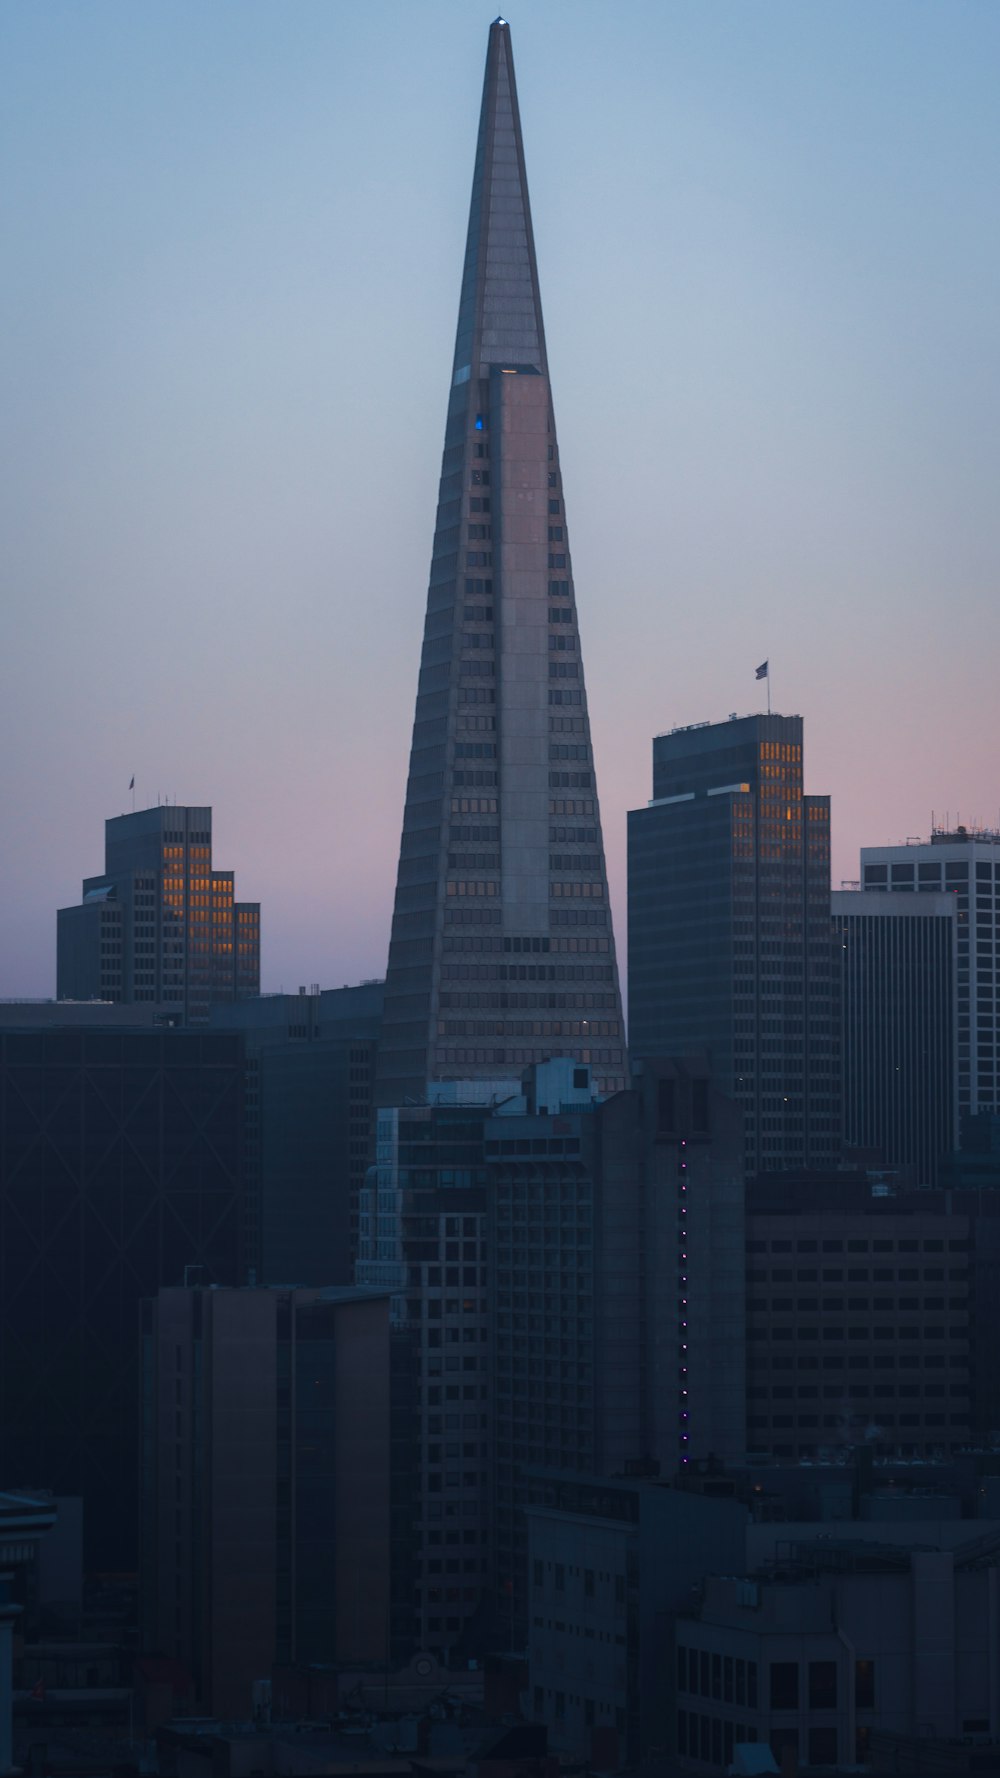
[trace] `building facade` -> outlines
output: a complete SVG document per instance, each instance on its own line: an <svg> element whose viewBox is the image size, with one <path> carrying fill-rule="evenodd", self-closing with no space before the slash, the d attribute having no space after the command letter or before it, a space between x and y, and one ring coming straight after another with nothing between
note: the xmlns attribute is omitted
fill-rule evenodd
<svg viewBox="0 0 1000 1778"><path fill-rule="evenodd" d="M34 1493L0 1491L0 1560L3 1570L0 1580L0 1772L11 1773L20 1769L13 1764L12 1676L14 1633L23 1614L25 1597L32 1586L39 1557L39 1546L50 1534L57 1520L57 1506L51 1498Z"/></svg>
<svg viewBox="0 0 1000 1778"><path fill-rule="evenodd" d="M373 1154L373 1088L382 1009L382 984L374 981L334 990L302 989L296 994L275 994L211 1007L210 1028L241 1033L246 1065L246 1262L260 1283L314 1285L353 1282L356 1256L359 1195Z"/></svg>
<svg viewBox="0 0 1000 1778"><path fill-rule="evenodd" d="M969 1216L950 1210L942 1194L920 1191L895 1198L876 1196L866 1179L839 1173L822 1182L790 1179L759 1180L749 1188L746 1219L747 1401L748 1449L783 1462L814 1459L858 1446L917 1458L967 1445L973 1425L971 1225Z"/></svg>
<svg viewBox="0 0 1000 1778"><path fill-rule="evenodd" d="M743 1566L746 1510L734 1499L709 1499L644 1478L575 1476L535 1470L530 1475L527 1508L530 1613L527 1635L531 1717L547 1725L552 1750L605 1771L661 1757L672 1740L672 1625L675 1614L686 1607L705 1574L720 1567L737 1571Z"/></svg>
<svg viewBox="0 0 1000 1778"><path fill-rule="evenodd" d="M936 1186L942 1158L956 1146L958 1127L956 1056L957 899L944 893L906 897L846 890L832 893L835 955L839 957L845 1146L865 1153L889 1167L906 1169L913 1185Z"/></svg>
<svg viewBox="0 0 1000 1778"><path fill-rule="evenodd" d="M6 1474L15 1483L43 1484L59 1494L84 1496L87 1567L125 1572L136 1566L139 1343L139 1302L166 1284L178 1284L192 1265L204 1281L236 1286L242 1276L243 1067L239 1041L231 1036L172 1030L110 1029L0 1029L0 1413Z"/></svg>
<svg viewBox="0 0 1000 1778"><path fill-rule="evenodd" d="M434 1080L512 1078L555 1051L590 1064L604 1091L626 1084L624 1037L562 478L550 390L509 27L499 18L490 30L389 956L378 1087L379 1103L396 1106L421 1097Z"/></svg>
<svg viewBox="0 0 1000 1778"><path fill-rule="evenodd" d="M1000 1022L997 1015L1000 975L1000 831L935 828L928 842L912 841L904 845L862 848L860 877L865 891L948 893L955 898L957 929L956 1003L958 1104L960 1122L968 1115L1000 1110Z"/></svg>
<svg viewBox="0 0 1000 1778"><path fill-rule="evenodd" d="M418 1648L441 1652L460 1644L481 1609L488 1585L489 1531L488 1522L489 1370L487 1336L486 1201L483 1135L488 1108L483 1103L462 1103L460 1085L445 1103L378 1111L376 1130L376 1160L360 1198L358 1284L390 1292L400 1385L392 1403L405 1470L395 1472L393 1511L394 1616L403 1640L403 1612L410 1613L404 1631Z"/></svg>
<svg viewBox="0 0 1000 1778"><path fill-rule="evenodd" d="M244 1720L252 1715L254 1684L286 1669L387 1661L389 1586L389 1322L387 1296L355 1289L297 1290L169 1288L143 1304L142 1585L143 1642L146 1652L169 1656L188 1671L199 1711Z"/></svg>
<svg viewBox="0 0 1000 1778"><path fill-rule="evenodd" d="M765 1743L782 1770L869 1766L878 1740L882 1743L876 1769L888 1771L994 1771L1000 1722L994 1674L999 1656L997 1629L1000 1542L994 1530L952 1547L915 1547L827 1537L791 1545L771 1568L739 1577L712 1575L705 1580L699 1609L676 1624L676 1753L679 1770L724 1774L740 1745ZM981 1742L983 1763L945 1763L961 1752Z"/></svg>
<svg viewBox="0 0 1000 1778"><path fill-rule="evenodd" d="M233 873L212 868L212 809L166 805L110 819L105 824L105 869L102 875L84 880L81 904L57 911L57 991L58 999L153 1003L175 1012L183 1024L206 1025L211 1005L258 995L260 978L260 904L235 902Z"/></svg>
<svg viewBox="0 0 1000 1778"><path fill-rule="evenodd" d="M597 1103L585 1067L558 1060L529 1071L523 1099L498 1108L486 1125L492 1400L492 1525L496 1613L523 1640L528 1626L526 1502L532 1467L610 1476L637 1466L672 1476L694 1457L739 1455L744 1448L743 1183L740 1120L738 1107L712 1089L704 1062L644 1062L631 1089Z"/></svg>
<svg viewBox="0 0 1000 1778"><path fill-rule="evenodd" d="M734 1097L744 1111L747 1171L837 1165L842 1147L839 1031L831 941L829 798L804 795L802 718L762 715L672 731L653 740L653 801L628 816L630 1048L633 1058L707 1052L718 1088Z"/></svg>

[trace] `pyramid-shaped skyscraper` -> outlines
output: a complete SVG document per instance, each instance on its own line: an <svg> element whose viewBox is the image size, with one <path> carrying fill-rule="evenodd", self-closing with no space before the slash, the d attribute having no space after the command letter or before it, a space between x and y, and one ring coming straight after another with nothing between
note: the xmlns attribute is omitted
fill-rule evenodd
<svg viewBox="0 0 1000 1778"><path fill-rule="evenodd" d="M548 370L509 27L499 18L490 29L387 974L378 1095L384 1105L423 1099L435 1081L516 1079L530 1063L560 1054L588 1063L605 1092L626 1084L622 1015L561 474Z"/></svg>

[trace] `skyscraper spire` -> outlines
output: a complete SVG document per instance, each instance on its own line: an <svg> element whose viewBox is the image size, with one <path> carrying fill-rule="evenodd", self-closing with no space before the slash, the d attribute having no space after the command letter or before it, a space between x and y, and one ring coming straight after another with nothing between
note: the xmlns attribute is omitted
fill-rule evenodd
<svg viewBox="0 0 1000 1778"><path fill-rule="evenodd" d="M385 1105L425 1096L430 1082L451 1079L517 1079L529 1063L560 1053L588 1062L607 1091L624 1084L626 1071L622 1018L554 419L552 409L509 27L499 18L490 30L388 967L377 1097Z"/></svg>
<svg viewBox="0 0 1000 1778"><path fill-rule="evenodd" d="M454 381L487 375L493 362L529 366L544 374L548 371L509 27L499 18L490 29L453 370Z"/></svg>

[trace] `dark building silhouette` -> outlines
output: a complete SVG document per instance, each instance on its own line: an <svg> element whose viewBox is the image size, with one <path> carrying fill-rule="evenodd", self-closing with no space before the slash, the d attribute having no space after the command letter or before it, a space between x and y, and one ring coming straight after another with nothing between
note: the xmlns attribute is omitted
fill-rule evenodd
<svg viewBox="0 0 1000 1778"><path fill-rule="evenodd" d="M960 1118L1000 1109L1000 1060L995 975L996 944L1000 931L1000 832L957 827L953 830L934 829L928 842L914 841L905 845L862 848L861 856L862 886L865 890L917 893L941 891L955 896L958 934L956 984L958 1098Z"/></svg>
<svg viewBox="0 0 1000 1778"><path fill-rule="evenodd" d="M1000 1114L982 1113L964 1117L961 1127L961 1148L944 1158L941 1167L941 1185L951 1188L971 1190L1000 1188Z"/></svg>
<svg viewBox="0 0 1000 1778"><path fill-rule="evenodd" d="M707 1052L716 1084L736 1099L745 1114L747 1171L836 1165L842 1148L839 1036L831 939L829 798L803 794L802 718L760 715L671 731L653 741L653 800L628 816L630 1050L634 1058Z"/></svg>
<svg viewBox="0 0 1000 1778"><path fill-rule="evenodd" d="M528 1072L523 1099L498 1108L485 1125L491 1300L493 1551L497 1615L510 1618L516 1638L526 1636L528 1625L526 1501L532 1465L582 1474L616 1475L637 1466L672 1476L693 1458L736 1456L744 1450L743 1180L741 1119L738 1107L714 1089L703 1061L648 1060L637 1072L634 1087L601 1103L592 1098L586 1069L558 1059Z"/></svg>
<svg viewBox="0 0 1000 1778"><path fill-rule="evenodd" d="M889 1167L905 1167L917 1185L937 1185L941 1160L953 1148L957 1138L955 994L957 915L956 897L940 894L908 897L840 890L832 895L835 953L839 956L844 1102L844 1137L847 1148L865 1151Z"/></svg>
<svg viewBox="0 0 1000 1778"><path fill-rule="evenodd" d="M378 1111L375 1162L360 1198L358 1284L391 1292L394 1330L393 1438L400 1459L393 1467L393 1624L397 1639L439 1652L456 1645L480 1610L489 1582L489 1369L485 1227L486 1189L483 1144L488 1105L462 1102L462 1086L441 1086L442 1103Z"/></svg>
<svg viewBox="0 0 1000 1778"><path fill-rule="evenodd" d="M212 809L163 805L105 821L105 873L84 880L82 904L57 911L57 994L59 999L154 1003L176 1012L182 1023L206 1024L212 1004L258 995L260 975L260 904L235 902L233 873L212 868Z"/></svg>
<svg viewBox="0 0 1000 1778"><path fill-rule="evenodd" d="M209 1290L166 1289L143 1305L142 1617L145 1649L177 1660L190 1675L199 1710L245 1720L252 1715L254 1681L317 1665L384 1664L388 1657L389 1463L389 1324L387 1295L357 1290Z"/></svg>
<svg viewBox="0 0 1000 1778"><path fill-rule="evenodd" d="M246 1049L246 1107L247 1263L260 1283L315 1285L353 1282L357 1244L358 1199L372 1155L372 1112L377 1039L381 1025L383 983L371 982L341 989L269 995L211 1009L211 1028L240 1032Z"/></svg>
<svg viewBox="0 0 1000 1778"><path fill-rule="evenodd" d="M25 1607L37 1592L41 1549L57 1523L58 1509L55 1500L43 1493L0 1491L0 1562L4 1566L0 1584L0 1772L13 1773L20 1769L13 1764L12 1673L15 1626L23 1638Z"/></svg>
<svg viewBox="0 0 1000 1778"><path fill-rule="evenodd" d="M431 1080L512 1078L553 1052L574 1054L608 1091L626 1084L623 1028L561 473L549 381L509 27L498 19L490 30L388 966L377 1096L388 1106L423 1097Z"/></svg>
<svg viewBox="0 0 1000 1778"><path fill-rule="evenodd" d="M974 1421L972 1356L976 1307L972 1286L973 1223L967 1205L955 1210L945 1194L923 1191L883 1197L863 1175L836 1173L825 1178L788 1176L757 1180L748 1189L746 1228L747 1258L747 1448L787 1463L866 1445L882 1453L919 1457L968 1445Z"/></svg>
<svg viewBox="0 0 1000 1778"><path fill-rule="evenodd" d="M441 1083L439 1103L377 1112L376 1158L361 1199L359 1283L392 1292L394 1326L411 1363L410 1386L393 1397L397 1424L410 1441L407 1463L396 1475L395 1578L408 1572L415 1609L409 1629L418 1647L478 1649L487 1630L522 1639L526 1631L527 1471L535 1463L578 1473L612 1473L637 1462L671 1474L693 1456L741 1454L744 1446L742 1141L739 1109L712 1088L704 1062L648 1062L631 1090L597 1101L589 1068L570 1056L536 1065L508 1095L485 1104L486 1083Z"/></svg>
<svg viewBox="0 0 1000 1778"><path fill-rule="evenodd" d="M138 1353L140 1300L166 1284L180 1283L191 1266L204 1281L236 1285L241 1277L243 1068L239 1041L233 1037L182 1031L17 1029L0 1029L0 1406L5 1474L12 1482L84 1497L87 1566L112 1570L134 1569L137 1549Z"/></svg>

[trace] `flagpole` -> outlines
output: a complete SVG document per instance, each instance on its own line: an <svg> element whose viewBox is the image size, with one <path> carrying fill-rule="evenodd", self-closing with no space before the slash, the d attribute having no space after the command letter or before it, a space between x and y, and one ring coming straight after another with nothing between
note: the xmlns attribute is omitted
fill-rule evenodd
<svg viewBox="0 0 1000 1778"><path fill-rule="evenodd" d="M771 716L771 679L770 675L769 658L768 660L767 683L767 705L768 715Z"/></svg>

